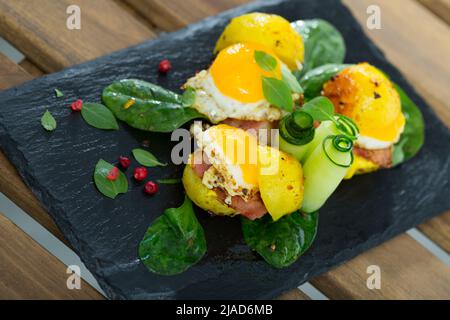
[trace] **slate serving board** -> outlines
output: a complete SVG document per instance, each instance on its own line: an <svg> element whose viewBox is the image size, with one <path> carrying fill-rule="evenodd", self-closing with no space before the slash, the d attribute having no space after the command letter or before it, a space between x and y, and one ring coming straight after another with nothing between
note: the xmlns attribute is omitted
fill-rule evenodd
<svg viewBox="0 0 450 320"><path fill-rule="evenodd" d="M165 35L160 38L66 70L0 93L0 145L26 182L42 202L64 234L110 298L166 298L272 298L388 239L450 208L450 157L450 135L447 129L397 70L368 38L346 7L336 0L309 1L305 0L291 1L268 0L235 9L203 21L178 32ZM199 264L178 276L164 277L150 273L138 259L137 247L150 223L168 207L179 206L184 198L182 185L161 185L159 195L153 198L143 195L142 186L131 182L129 193L112 200L102 197L93 184L92 175L95 164L101 158L113 163L120 154L129 154L132 148L148 143L152 152L162 161L170 161L170 135L139 132L122 124L119 132L104 132L87 126L78 114L72 114L67 105L78 97L91 102L99 101L102 89L114 81L123 78L140 78L176 90L193 73L208 66L212 59L212 51L216 40L231 17L251 11L259 11L279 14L291 21L312 18L323 18L335 25L343 34L348 47L347 62L367 61L386 71L410 96L421 107L426 123L426 144L418 156L397 168L359 177L344 183L321 211L318 236L311 249L289 268L277 270L269 266L243 243L239 219L211 217L200 210L196 210L207 236L208 252ZM166 178L181 177L183 166L150 169L150 178ZM39 118L48 107L59 123L56 132L48 133L41 128ZM166 57L172 61L173 71L166 77L158 76L155 71L157 63ZM54 99L53 88L58 88L66 94L64 99Z"/></svg>

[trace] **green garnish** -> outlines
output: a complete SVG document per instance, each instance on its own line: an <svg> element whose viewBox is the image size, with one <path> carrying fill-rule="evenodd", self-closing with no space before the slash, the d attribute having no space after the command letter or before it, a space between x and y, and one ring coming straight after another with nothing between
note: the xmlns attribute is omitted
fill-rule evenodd
<svg viewBox="0 0 450 320"><path fill-rule="evenodd" d="M283 80L290 88L293 93L303 94L303 89L299 83L297 79L289 69L286 65L282 65L281 69L282 73Z"/></svg>
<svg viewBox="0 0 450 320"><path fill-rule="evenodd" d="M330 135L323 140L322 145L323 151L329 160L334 164L340 167L349 168L353 163L354 158L352 150L353 148L353 143L352 139L345 135L335 135L337 136ZM327 141L331 141L332 145L337 151L345 153L350 153L351 156L350 161L348 164L339 163L332 158L329 154L327 150L327 146L326 145Z"/></svg>
<svg viewBox="0 0 450 320"><path fill-rule="evenodd" d="M59 98L64 97L64 93L58 89L54 89L55 95L58 99Z"/></svg>
<svg viewBox="0 0 450 320"><path fill-rule="evenodd" d="M314 120L310 114L303 111L298 110L283 118L280 124L279 129L280 136L285 140L291 144L299 146L307 144L313 140L315 135Z"/></svg>
<svg viewBox="0 0 450 320"><path fill-rule="evenodd" d="M334 121L334 106L332 102L328 98L324 97L316 97L308 102L302 106L301 110L305 112L310 114L315 120L320 121L325 121L329 120Z"/></svg>
<svg viewBox="0 0 450 320"><path fill-rule="evenodd" d="M182 182L181 179L177 178L179 179L160 179L156 180L157 183L162 184L170 185L173 184L178 184Z"/></svg>
<svg viewBox="0 0 450 320"><path fill-rule="evenodd" d="M163 166L167 166L167 163L163 163L159 162L155 156L149 152L145 150L141 149L136 149L132 150L133 155L140 165L148 167Z"/></svg>
<svg viewBox="0 0 450 320"><path fill-rule="evenodd" d="M146 232L139 246L138 250L140 259L149 270L155 273L163 275L175 275L183 272L193 265L200 261L206 252L206 241L204 231L195 214L191 200L187 196L180 207L166 209L163 214L155 220L153 222Z"/></svg>
<svg viewBox="0 0 450 320"><path fill-rule="evenodd" d="M46 110L46 111L41 118L41 124L44 129L48 131L53 131L56 129L57 125L55 118L54 118L48 110Z"/></svg>
<svg viewBox="0 0 450 320"><path fill-rule="evenodd" d="M102 159L100 159L95 168L94 175L94 181L97 188L102 194L109 198L114 199L120 194L128 192L128 182L126 177L120 170L118 176L116 180L112 181L107 178L108 175L114 167L113 165L107 162Z"/></svg>
<svg viewBox="0 0 450 320"><path fill-rule="evenodd" d="M269 103L279 108L287 111L292 112L294 104L289 86L283 81L275 78L271 78L263 76L262 79L263 92L265 97Z"/></svg>
<svg viewBox="0 0 450 320"><path fill-rule="evenodd" d="M98 129L109 130L118 130L119 128L117 121L113 113L105 106L101 104L95 103L84 103L83 107L81 110L81 114L84 120L90 125Z"/></svg>
<svg viewBox="0 0 450 320"><path fill-rule="evenodd" d="M196 97L196 93L195 89L188 87L183 93L181 97L182 103L182 104L185 108L188 107L192 107L195 101Z"/></svg>
<svg viewBox="0 0 450 320"><path fill-rule="evenodd" d="M274 71L277 66L277 61L275 57L262 51L255 51L254 53L254 57L256 62L263 70L268 71Z"/></svg>

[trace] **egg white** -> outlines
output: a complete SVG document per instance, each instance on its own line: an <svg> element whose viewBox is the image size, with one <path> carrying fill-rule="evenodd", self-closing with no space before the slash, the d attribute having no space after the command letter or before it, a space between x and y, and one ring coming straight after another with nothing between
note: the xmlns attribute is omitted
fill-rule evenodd
<svg viewBox="0 0 450 320"><path fill-rule="evenodd" d="M196 98L193 107L209 118L211 122L216 123L220 122L228 118L232 118L242 120L264 121L266 120L271 122L281 119L286 113L277 107L271 106L269 102L264 99L251 103L244 103L222 94L216 86L213 78L208 70L203 70L188 80L184 87L189 87L196 90ZM259 79L255 79L257 82Z"/></svg>
<svg viewBox="0 0 450 320"><path fill-rule="evenodd" d="M399 141L400 137L404 130L404 126L400 131L396 140L392 141L385 141L362 135L359 135L357 140L356 145L364 149L370 150L385 149L389 148Z"/></svg>

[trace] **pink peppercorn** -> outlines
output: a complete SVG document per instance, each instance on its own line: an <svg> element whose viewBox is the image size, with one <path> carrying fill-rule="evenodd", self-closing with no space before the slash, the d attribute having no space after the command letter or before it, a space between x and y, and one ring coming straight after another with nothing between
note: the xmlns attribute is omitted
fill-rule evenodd
<svg viewBox="0 0 450 320"><path fill-rule="evenodd" d="M160 61L158 69L161 74L166 74L170 71L172 67L171 64L169 60L165 59L165 60Z"/></svg>
<svg viewBox="0 0 450 320"><path fill-rule="evenodd" d="M128 157L122 156L119 157L119 162L122 168L126 169L130 166L131 162L131 161Z"/></svg>
<svg viewBox="0 0 450 320"><path fill-rule="evenodd" d="M144 167L136 167L134 171L134 178L138 181L142 181L146 179L147 175L147 169Z"/></svg>
<svg viewBox="0 0 450 320"><path fill-rule="evenodd" d="M155 182L151 181L150 181L145 184L145 188L144 189L146 194L152 195L156 194L158 190L158 186Z"/></svg>
<svg viewBox="0 0 450 320"><path fill-rule="evenodd" d="M83 106L83 101L80 99L77 100L70 105L70 106L72 110L73 111L78 112L76 111L81 111Z"/></svg>
<svg viewBox="0 0 450 320"><path fill-rule="evenodd" d="M117 179L119 175L119 169L117 167L113 167L109 172L107 176L107 179L111 181L113 181L117 180Z"/></svg>

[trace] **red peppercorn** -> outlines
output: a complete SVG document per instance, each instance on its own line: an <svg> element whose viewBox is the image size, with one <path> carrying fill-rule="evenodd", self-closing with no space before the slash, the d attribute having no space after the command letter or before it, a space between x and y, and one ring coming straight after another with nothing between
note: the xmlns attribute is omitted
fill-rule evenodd
<svg viewBox="0 0 450 320"><path fill-rule="evenodd" d="M107 179L111 181L113 181L117 180L117 179L119 175L119 169L117 167L113 167L109 172L107 176Z"/></svg>
<svg viewBox="0 0 450 320"><path fill-rule="evenodd" d="M70 106L72 110L73 111L78 112L76 111L81 111L83 106L83 101L80 99L77 100L70 105Z"/></svg>
<svg viewBox="0 0 450 320"><path fill-rule="evenodd" d="M127 169L130 165L131 164L131 160L127 157L123 156L120 156L119 158L119 162L122 167L122 168Z"/></svg>
<svg viewBox="0 0 450 320"><path fill-rule="evenodd" d="M144 167L136 167L134 171L134 178L138 181L142 181L146 179L147 175L147 169Z"/></svg>
<svg viewBox="0 0 450 320"><path fill-rule="evenodd" d="M152 195L156 194L158 190L158 186L155 182L151 181L150 181L145 184L145 188L144 189L146 194Z"/></svg>
<svg viewBox="0 0 450 320"><path fill-rule="evenodd" d="M165 59L167 60L163 60L159 63L159 67L158 69L161 74L166 74L171 70L172 66L169 60Z"/></svg>

